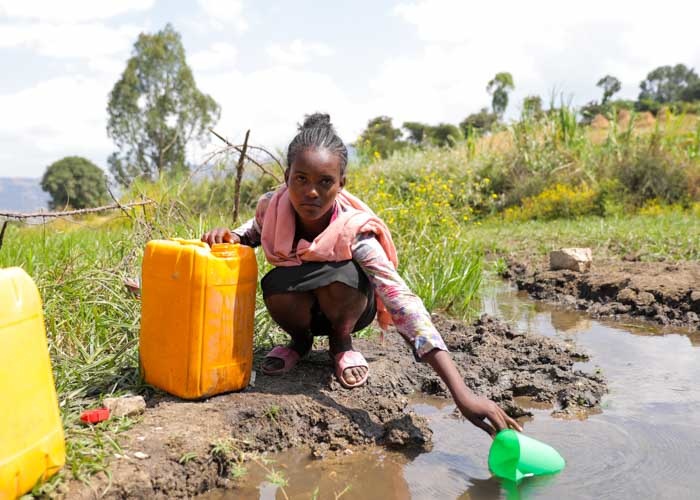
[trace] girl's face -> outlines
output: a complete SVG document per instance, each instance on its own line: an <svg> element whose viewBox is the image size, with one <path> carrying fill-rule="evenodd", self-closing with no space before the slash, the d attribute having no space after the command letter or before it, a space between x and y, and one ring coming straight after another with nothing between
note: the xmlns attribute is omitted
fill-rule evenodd
<svg viewBox="0 0 700 500"><path fill-rule="evenodd" d="M290 202L301 220L310 223L318 221L332 209L337 193L345 186L345 177L341 175L340 158L326 149L309 148L298 153L293 162L285 173L285 179L288 189Z"/></svg>

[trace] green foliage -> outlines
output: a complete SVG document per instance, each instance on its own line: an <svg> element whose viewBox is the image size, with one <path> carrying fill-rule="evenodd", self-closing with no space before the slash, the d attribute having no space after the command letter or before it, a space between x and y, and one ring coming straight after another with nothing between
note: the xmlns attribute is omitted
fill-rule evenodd
<svg viewBox="0 0 700 500"><path fill-rule="evenodd" d="M480 135L491 130L493 126L498 120L498 116L494 113L490 113L487 108L482 108L479 112L468 115L459 125L460 128L464 137L469 137L475 135Z"/></svg>
<svg viewBox="0 0 700 500"><path fill-rule="evenodd" d="M659 151L638 152L621 162L616 170L616 177L624 188L629 199L637 206L642 206L646 201L657 199L670 204L680 201L688 196L688 180L685 165L677 163L671 156Z"/></svg>
<svg viewBox="0 0 700 500"><path fill-rule="evenodd" d="M678 210L664 211L655 215L636 215L626 211L619 215L602 218L598 216L551 220L506 221L499 216L488 218L480 225L473 225L468 233L473 244L485 252L507 255L522 252L543 256L556 249L569 246L591 247L594 254L603 258L614 256L618 257L631 253L640 254L643 260L696 260L700 258L700 205L695 212Z"/></svg>
<svg viewBox="0 0 700 500"><path fill-rule="evenodd" d="M182 455L178 461L181 465L185 465L190 462L195 460L199 457L198 456L196 452L187 452Z"/></svg>
<svg viewBox="0 0 700 500"><path fill-rule="evenodd" d="M508 104L508 92L514 89L514 83L512 75L507 72L500 72L495 75L493 79L488 82L486 90L492 97L492 107L493 113L500 117L502 116L506 109Z"/></svg>
<svg viewBox="0 0 700 500"><path fill-rule="evenodd" d="M404 144L400 139L402 135L401 130L393 127L392 120L389 116L381 116L370 119L367 126L358 139L355 145L360 155L369 158L387 158L395 151L402 148Z"/></svg>
<svg viewBox="0 0 700 500"><path fill-rule="evenodd" d="M428 137L431 143L439 147L453 147L458 141L462 139L462 135L460 129L454 125L446 123L441 123L436 126L427 128Z"/></svg>
<svg viewBox="0 0 700 500"><path fill-rule="evenodd" d="M191 70L186 62L185 52L179 35L169 23L164 29L154 34L141 34L134 46L132 57L128 60L126 68L109 94L107 134L115 141L118 150L109 158L110 168L117 181L126 187L136 176L152 180L166 173L186 170L186 146L192 138L204 139L207 129L218 120L220 108L212 98L198 90Z"/></svg>
<svg viewBox="0 0 700 500"><path fill-rule="evenodd" d="M85 158L74 156L70 156L57 161L50 165L46 170L41 182L42 189L50 194L51 198L50 204L51 208L63 208L68 206L78 209L98 206L106 201L108 194L105 174L101 169Z"/></svg>
<svg viewBox="0 0 700 500"><path fill-rule="evenodd" d="M599 80L596 85L603 89L603 94L601 104L605 105L612 96L616 93L620 91L621 87L621 82L615 77L610 75L606 75Z"/></svg>
<svg viewBox="0 0 700 500"><path fill-rule="evenodd" d="M583 124L590 124L594 117L599 114L605 117L609 120L615 120L618 111L624 109L630 111L636 110L639 111L645 111L648 109L639 109L639 103L629 100L618 99L613 101L609 100L604 103L599 103L596 101L592 101L581 107L579 111Z"/></svg>
<svg viewBox="0 0 700 500"><path fill-rule="evenodd" d="M427 136L426 131L431 127L428 125L423 123L417 122L404 122L402 126L408 133L408 141L415 145L421 145L425 141Z"/></svg>
<svg viewBox="0 0 700 500"><path fill-rule="evenodd" d="M669 103L675 101L683 101L694 95L700 83L700 79L693 68L688 68L683 64L678 64L674 66L667 65L658 67L649 73L644 81L640 83L641 91L639 95L639 101L650 100L660 103Z"/></svg>
<svg viewBox="0 0 700 500"><path fill-rule="evenodd" d="M573 218L588 215L601 215L601 205L598 201L596 191L585 185L574 187L557 183L555 186L546 189L537 195L523 199L520 206L512 207L505 210L504 214L505 220L550 220L564 218Z"/></svg>
<svg viewBox="0 0 700 500"><path fill-rule="evenodd" d="M522 120L540 120L544 115L542 104L542 100L540 96L535 95L526 96L523 100L521 116Z"/></svg>
<svg viewBox="0 0 700 500"><path fill-rule="evenodd" d="M349 170L348 189L363 199L389 225L399 256L399 272L411 289L422 299L428 310L440 309L461 316L470 314L472 301L477 295L481 280L482 256L473 249L463 225L474 212L469 203L483 198L482 191L489 180L480 181L463 171L466 150L461 144L453 149L428 148L424 150L402 152L380 163ZM432 171L430 167L437 167L445 158L450 158L450 168Z"/></svg>

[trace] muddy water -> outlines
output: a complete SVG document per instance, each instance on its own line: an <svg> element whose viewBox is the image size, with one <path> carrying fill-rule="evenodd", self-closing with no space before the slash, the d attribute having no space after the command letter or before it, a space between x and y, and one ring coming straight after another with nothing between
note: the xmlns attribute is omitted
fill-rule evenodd
<svg viewBox="0 0 700 500"><path fill-rule="evenodd" d="M411 456L379 450L329 460L311 461L305 453L294 452L277 455L273 464L251 464L241 489L231 492L210 492L205 498L276 498L336 498L390 499L497 498L700 498L700 383L700 336L686 332L659 331L647 326L594 321L584 315L536 303L500 283L487 284L484 311L507 320L521 329L574 342L590 354L591 361L580 365L586 370L601 370L608 380L610 392L603 401L603 411L584 420L564 420L551 418L549 408L531 408L534 417L524 422L526 433L555 447L567 460L567 468L557 476L527 479L517 486L491 477L486 464L490 439L481 431L455 416L454 405L440 399L416 399L413 410L427 417L434 432L432 452ZM270 482L269 473L280 470L289 481L284 491Z"/></svg>

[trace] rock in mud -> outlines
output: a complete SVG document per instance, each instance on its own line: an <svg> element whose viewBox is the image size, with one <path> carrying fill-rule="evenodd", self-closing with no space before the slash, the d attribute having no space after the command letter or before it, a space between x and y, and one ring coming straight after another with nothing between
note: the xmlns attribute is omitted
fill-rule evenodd
<svg viewBox="0 0 700 500"><path fill-rule="evenodd" d="M550 252L549 258L550 264L550 270L569 270L577 272L585 272L590 269L592 260L591 248L564 248L559 250Z"/></svg>
<svg viewBox="0 0 700 500"><path fill-rule="evenodd" d="M146 408L144 397L139 395L140 396L126 396L115 398L105 398L103 402L104 406L110 410L110 416L113 418L117 418L127 416L134 416L143 413Z"/></svg>

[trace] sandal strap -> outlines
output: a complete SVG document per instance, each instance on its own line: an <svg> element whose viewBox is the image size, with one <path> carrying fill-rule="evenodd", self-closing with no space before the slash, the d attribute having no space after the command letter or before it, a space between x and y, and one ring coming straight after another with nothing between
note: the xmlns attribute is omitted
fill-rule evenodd
<svg viewBox="0 0 700 500"><path fill-rule="evenodd" d="M355 367L367 367L369 366L365 358L360 352L356 351L343 351L335 355L335 361L337 366L343 371L348 368Z"/></svg>

